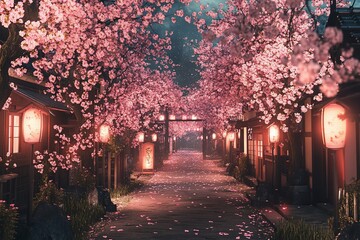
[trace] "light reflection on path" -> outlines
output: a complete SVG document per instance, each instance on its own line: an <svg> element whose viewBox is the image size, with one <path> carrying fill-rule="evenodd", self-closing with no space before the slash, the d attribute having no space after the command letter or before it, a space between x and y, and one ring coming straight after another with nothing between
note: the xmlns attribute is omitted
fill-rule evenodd
<svg viewBox="0 0 360 240"><path fill-rule="evenodd" d="M232 177L226 176L224 168L219 167L219 161L211 160L202 160L202 154L197 152L182 151L172 155L164 164L164 167L154 175L140 191L136 192L128 205L117 213L116 219L106 223L102 232L98 233L96 239L199 239L269 239L273 230L270 226L262 217L257 210L250 206L243 192L247 187L235 181Z"/></svg>

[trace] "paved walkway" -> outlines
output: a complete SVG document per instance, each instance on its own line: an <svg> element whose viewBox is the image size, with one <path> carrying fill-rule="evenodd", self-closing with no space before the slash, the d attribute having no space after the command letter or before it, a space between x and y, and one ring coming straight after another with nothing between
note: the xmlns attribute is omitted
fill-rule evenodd
<svg viewBox="0 0 360 240"><path fill-rule="evenodd" d="M188 151L181 151L171 156L165 163L164 167L153 176L140 191L133 194L133 198L127 206L118 212L116 218L104 223L103 229L91 239L168 239L172 240L179 239L269 239L273 231L271 226L256 209L252 207L244 195L244 191L249 187L236 182L233 178L226 175L224 168L219 167L219 161L209 160L202 160L202 153Z"/></svg>

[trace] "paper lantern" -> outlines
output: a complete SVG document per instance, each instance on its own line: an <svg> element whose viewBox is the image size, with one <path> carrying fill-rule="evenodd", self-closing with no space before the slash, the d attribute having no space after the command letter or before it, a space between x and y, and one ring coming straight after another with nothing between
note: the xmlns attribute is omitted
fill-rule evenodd
<svg viewBox="0 0 360 240"><path fill-rule="evenodd" d="M145 139L145 134L143 132L139 132L137 137L138 141L138 142L143 143Z"/></svg>
<svg viewBox="0 0 360 240"><path fill-rule="evenodd" d="M155 142L157 141L157 134L155 133L153 133L151 137L152 137L152 141Z"/></svg>
<svg viewBox="0 0 360 240"><path fill-rule="evenodd" d="M197 120L197 117L194 115L192 115L192 120Z"/></svg>
<svg viewBox="0 0 360 240"><path fill-rule="evenodd" d="M228 133L229 141L234 141L235 139L235 133L234 132L230 132Z"/></svg>
<svg viewBox="0 0 360 240"><path fill-rule="evenodd" d="M216 138L216 133L213 133L212 135L212 139L215 140Z"/></svg>
<svg viewBox="0 0 360 240"><path fill-rule="evenodd" d="M42 114L41 110L32 107L28 109L23 113L22 123L22 127L24 139L25 142L30 143L39 143L41 139L42 129Z"/></svg>
<svg viewBox="0 0 360 240"><path fill-rule="evenodd" d="M159 121L165 121L165 116L164 115L160 115L159 117Z"/></svg>
<svg viewBox="0 0 360 240"><path fill-rule="evenodd" d="M322 133L323 141L326 147L332 149L339 149L345 147L346 131L346 119L344 118L345 112L345 108L338 104L332 103L323 108L321 117L322 119Z"/></svg>
<svg viewBox="0 0 360 240"><path fill-rule="evenodd" d="M110 139L110 126L106 124L102 124L99 128L99 138L100 142L105 143L107 143Z"/></svg>
<svg viewBox="0 0 360 240"><path fill-rule="evenodd" d="M269 128L269 137L270 143L275 143L279 142L279 138L280 132L279 127L276 125L271 125Z"/></svg>
<svg viewBox="0 0 360 240"><path fill-rule="evenodd" d="M170 115L169 118L171 120L175 120L176 119L175 115Z"/></svg>
<svg viewBox="0 0 360 240"><path fill-rule="evenodd" d="M224 139L225 137L226 139L227 132L225 130L222 135Z"/></svg>

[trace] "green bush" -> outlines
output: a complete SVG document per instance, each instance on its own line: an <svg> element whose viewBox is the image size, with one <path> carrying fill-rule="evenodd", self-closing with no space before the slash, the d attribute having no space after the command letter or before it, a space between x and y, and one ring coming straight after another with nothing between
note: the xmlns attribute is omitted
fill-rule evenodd
<svg viewBox="0 0 360 240"><path fill-rule="evenodd" d="M69 216L72 229L74 235L74 239L79 240L87 239L87 233L92 225L101 219L105 215L105 210L102 206L98 205L92 205L88 203L87 199L80 198L76 197L66 196L64 199L64 209L65 213Z"/></svg>
<svg viewBox="0 0 360 240"><path fill-rule="evenodd" d="M12 204L11 203L8 207L5 202L6 201L0 200L0 239L7 240L11 240L15 239L16 229L18 221L18 212L16 207Z"/></svg>
<svg viewBox="0 0 360 240"><path fill-rule="evenodd" d="M320 228L306 223L302 220L291 220L289 221L283 221L276 225L276 230L273 239L276 240L331 240L335 238L333 232L328 229Z"/></svg>
<svg viewBox="0 0 360 240"><path fill-rule="evenodd" d="M34 206L36 206L41 202L45 202L50 204L61 205L63 201L63 191L57 188L56 184L52 181L47 181L47 178L44 178L43 181L42 185L40 187L39 191L35 196L34 202Z"/></svg>
<svg viewBox="0 0 360 240"><path fill-rule="evenodd" d="M75 176L76 176L74 180L75 180L75 185L85 189L87 193L88 192L92 191L95 187L95 176L87 169L83 167L79 169Z"/></svg>

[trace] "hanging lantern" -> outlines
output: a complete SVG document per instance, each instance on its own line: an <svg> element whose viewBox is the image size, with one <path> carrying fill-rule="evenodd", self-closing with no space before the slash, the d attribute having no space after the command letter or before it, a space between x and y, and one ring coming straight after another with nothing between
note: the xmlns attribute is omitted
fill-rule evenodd
<svg viewBox="0 0 360 240"><path fill-rule="evenodd" d="M138 141L138 142L143 143L145 139L145 134L143 132L139 132L137 137Z"/></svg>
<svg viewBox="0 0 360 240"><path fill-rule="evenodd" d="M197 117L194 115L192 115L192 120L197 120Z"/></svg>
<svg viewBox="0 0 360 240"><path fill-rule="evenodd" d="M216 133L213 133L212 135L212 139L215 140L216 138Z"/></svg>
<svg viewBox="0 0 360 240"><path fill-rule="evenodd" d="M229 141L234 141L235 139L235 133L233 132L229 132L228 137L229 137Z"/></svg>
<svg viewBox="0 0 360 240"><path fill-rule="evenodd" d="M280 132L279 127L276 125L271 125L269 128L269 137L270 143L275 143L279 142L279 138Z"/></svg>
<svg viewBox="0 0 360 240"><path fill-rule="evenodd" d="M160 115L159 117L159 121L165 121L165 116L164 115Z"/></svg>
<svg viewBox="0 0 360 240"><path fill-rule="evenodd" d="M322 133L323 141L326 147L332 149L339 149L345 147L346 129L346 120L343 116L345 115L345 108L338 104L332 103L323 108L321 117L322 119Z"/></svg>
<svg viewBox="0 0 360 240"><path fill-rule="evenodd" d="M151 137L152 137L152 141L155 142L157 141L157 134L155 133L153 133Z"/></svg>
<svg viewBox="0 0 360 240"><path fill-rule="evenodd" d="M41 110L32 107L28 109L23 113L22 126L24 141L28 143L39 143L41 139L42 129L42 114Z"/></svg>
<svg viewBox="0 0 360 240"><path fill-rule="evenodd" d="M226 139L227 132L225 130L222 135L224 139L225 137Z"/></svg>
<svg viewBox="0 0 360 240"><path fill-rule="evenodd" d="M175 120L176 119L175 115L170 115L169 118L171 120Z"/></svg>
<svg viewBox="0 0 360 240"><path fill-rule="evenodd" d="M110 126L107 124L106 123L102 124L99 128L99 138L100 142L105 143L107 143L109 141L110 137Z"/></svg>

